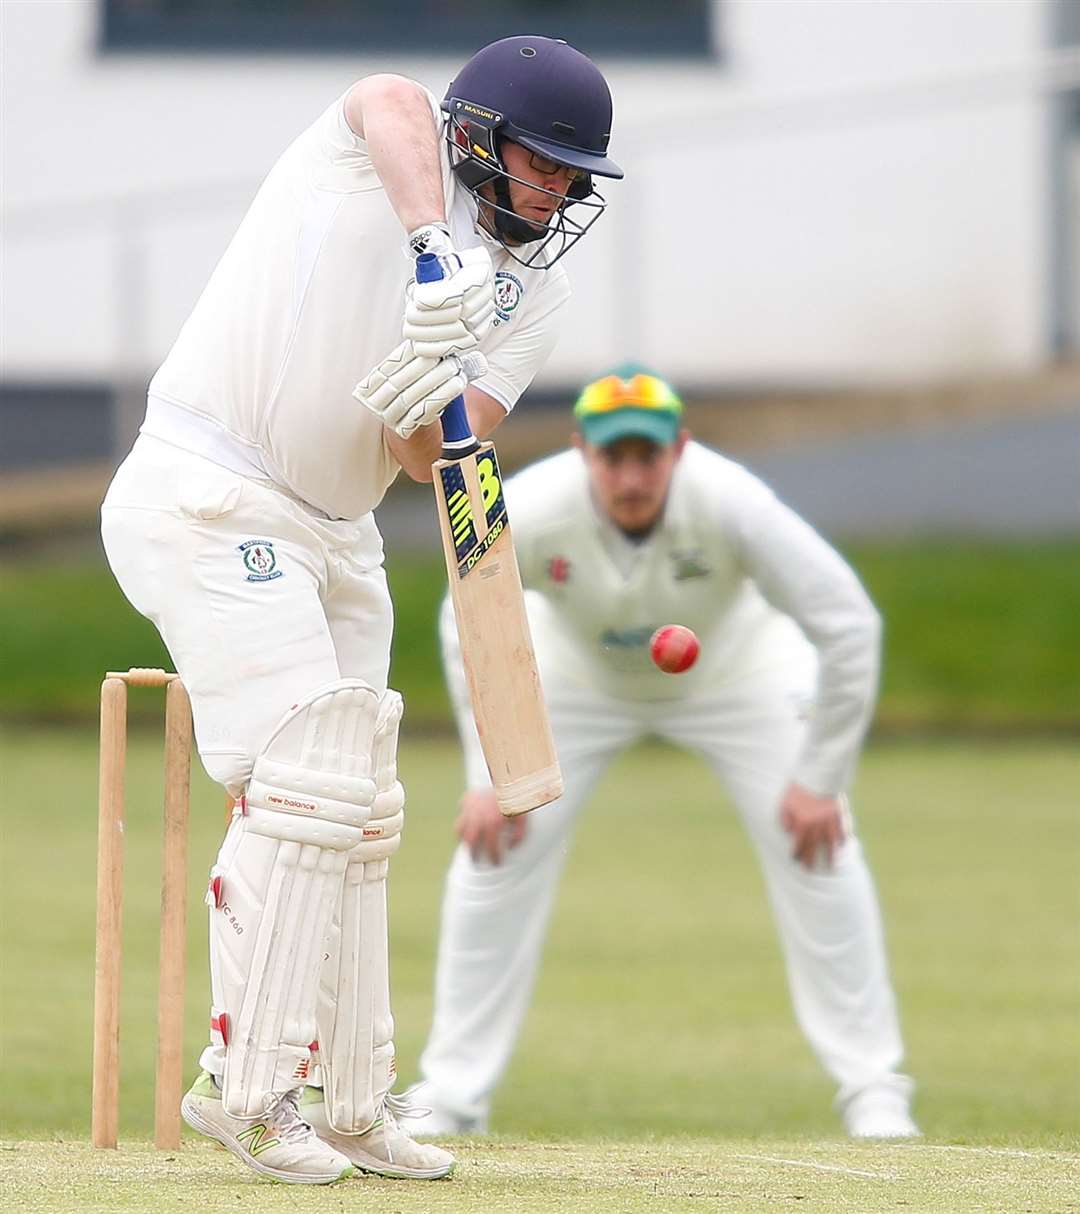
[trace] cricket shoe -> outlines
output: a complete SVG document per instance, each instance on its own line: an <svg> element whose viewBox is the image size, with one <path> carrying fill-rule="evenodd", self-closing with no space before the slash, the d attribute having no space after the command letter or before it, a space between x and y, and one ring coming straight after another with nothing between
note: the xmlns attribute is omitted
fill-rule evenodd
<svg viewBox="0 0 1080 1214"><path fill-rule="evenodd" d="M445 1177L453 1171L457 1161L452 1154L435 1145L418 1143L398 1122L398 1118L413 1118L417 1112L404 1097L388 1094L384 1097L377 1118L367 1130L358 1134L340 1133L329 1124L322 1090L309 1086L305 1090L302 1102L303 1115L321 1139L343 1155L359 1170L387 1178L433 1180Z"/></svg>
<svg viewBox="0 0 1080 1214"><path fill-rule="evenodd" d="M231 1116L224 1110L220 1090L211 1075L203 1071L181 1102L181 1113L186 1123L199 1132L216 1140L256 1172L280 1182L299 1184L327 1184L350 1177L355 1170L348 1158L321 1140L298 1112L299 1088L277 1097L262 1118L242 1119Z"/></svg>
<svg viewBox="0 0 1080 1214"><path fill-rule="evenodd" d="M850 1137L860 1139L900 1139L920 1137L921 1133L910 1112L911 1082L904 1077L897 1076L891 1081L872 1085L857 1092L844 1104L842 1114L846 1131Z"/></svg>
<svg viewBox="0 0 1080 1214"><path fill-rule="evenodd" d="M410 1123L410 1133L414 1138L423 1139L456 1136L482 1136L488 1133L487 1116L467 1116L441 1107L433 1098L430 1082L422 1080L408 1087L402 1096L415 1108Z"/></svg>

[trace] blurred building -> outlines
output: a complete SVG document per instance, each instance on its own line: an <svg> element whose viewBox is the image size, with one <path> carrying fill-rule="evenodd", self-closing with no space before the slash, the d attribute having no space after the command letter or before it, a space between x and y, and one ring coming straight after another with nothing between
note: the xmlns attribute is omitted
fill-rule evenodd
<svg viewBox="0 0 1080 1214"><path fill-rule="evenodd" d="M5 0L0 9L3 146L3 295L0 368L6 384L0 459L9 468L37 457L41 427L87 452L112 449L139 415L143 386L167 349L268 167L288 142L359 75L400 70L442 94L456 67L477 45L514 31L566 36L603 65L617 103L612 148L629 175L606 190L611 211L570 257L575 292L562 342L537 385L551 391L629 355L653 362L689 389L912 383L1030 372L1075 348L1080 337L1078 93L1080 82L1080 5L1054 0L860 0L669 0L663 6L641 0L370 0Z"/></svg>

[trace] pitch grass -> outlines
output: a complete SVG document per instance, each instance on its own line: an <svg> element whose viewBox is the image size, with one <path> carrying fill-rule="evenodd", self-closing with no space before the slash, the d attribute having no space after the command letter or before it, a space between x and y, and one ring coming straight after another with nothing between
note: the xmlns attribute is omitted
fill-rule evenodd
<svg viewBox="0 0 1080 1214"><path fill-rule="evenodd" d="M1080 730L1080 709L1075 691L1080 682L1080 537L1055 541L975 543L937 540L853 545L847 553L886 619L883 683L877 723L884 732L939 727L974 730ZM169 658L153 628L123 598L106 568L90 552L85 562L62 566L10 563L0 568L0 632L6 643L4 677L0 685L0 719L15 723L26 718L92 722L96 711L96 689L103 671L131 665L169 665ZM449 718L435 636L437 606L446 586L440 554L392 553L388 566L397 619L391 683L405 692L412 727L446 728ZM132 715L145 719L150 701L134 698Z"/></svg>
<svg viewBox="0 0 1080 1214"><path fill-rule="evenodd" d="M702 764L671 750L650 746L627 754L606 777L583 820L570 855L535 1001L495 1111L496 1141L462 1145L460 1174L450 1184L412 1185L366 1180L324 1192L284 1190L250 1180L234 1161L188 1137L177 1161L144 1149L151 1131L160 790L158 737L136 733L131 744L127 849L120 1153L88 1151L95 838L96 743L89 731L19 730L3 735L2 982L5 1082L0 1088L4 1208L33 1210L310 1209L443 1210L768 1210L791 1205L818 1210L1080 1211L1076 1171L1080 1140L1080 838L1074 750L1063 744L963 745L895 744L870 748L862 766L854 803L881 893L924 1143L873 1149L844 1142L830 1104L833 1093L792 1022L778 951L756 866L739 827ZM405 740L400 761L410 800L405 846L394 863L391 891L393 981L400 1076L410 1082L429 1021L434 937L460 771L456 748L448 742ZM206 1017L205 922L199 901L222 828L221 796L198 772L193 812L186 1048L193 1075Z"/></svg>
<svg viewBox="0 0 1080 1214"><path fill-rule="evenodd" d="M142 1143L122 1143L119 1152L96 1152L82 1142L22 1142L0 1150L0 1182L10 1210L31 1210L38 1214L114 1214L190 1214L191 1209L261 1214L285 1211L340 1212L353 1209L389 1214L474 1214L512 1211L516 1214L689 1214L721 1211L732 1214L794 1209L822 1214L887 1210L952 1214L1063 1214L1080 1208L1080 1156L1056 1152L926 1145L858 1145L837 1143L677 1140L547 1143L502 1139L457 1142L460 1163L453 1178L439 1182L402 1182L361 1176L330 1187L299 1189L262 1182L223 1151L205 1142L185 1142L179 1152L163 1154Z"/></svg>

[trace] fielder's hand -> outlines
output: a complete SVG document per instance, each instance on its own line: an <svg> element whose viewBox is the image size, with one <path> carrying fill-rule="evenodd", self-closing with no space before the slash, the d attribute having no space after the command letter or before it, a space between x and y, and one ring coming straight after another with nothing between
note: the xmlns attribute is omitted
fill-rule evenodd
<svg viewBox="0 0 1080 1214"><path fill-rule="evenodd" d="M525 836L528 816L524 814L509 818L505 817L499 809L494 789L467 790L463 795L456 827L460 839L469 849L475 861L487 857L496 866L502 861L505 850L517 846Z"/></svg>
<svg viewBox="0 0 1080 1214"><path fill-rule="evenodd" d="M825 852L826 867L831 867L836 853L846 837L845 817L842 797L820 797L795 782L788 786L780 806L781 825L793 838L793 857L809 869L814 868L819 852Z"/></svg>
<svg viewBox="0 0 1080 1214"><path fill-rule="evenodd" d="M426 283L410 282L406 290L407 299L403 329L405 339L412 342L416 354L427 358L439 358L475 350L491 327L495 309L493 269L489 253L481 247L455 251L447 229L439 225L429 225L409 235L409 245L415 256L424 251L434 253L442 260L445 276L442 280Z"/></svg>
<svg viewBox="0 0 1080 1214"><path fill-rule="evenodd" d="M362 380L353 391L353 396L378 416L383 424L405 439L419 428L433 423L452 400L463 392L470 381L482 377L487 371L486 361L479 352L442 358L421 357L415 354L411 342L402 343Z"/></svg>

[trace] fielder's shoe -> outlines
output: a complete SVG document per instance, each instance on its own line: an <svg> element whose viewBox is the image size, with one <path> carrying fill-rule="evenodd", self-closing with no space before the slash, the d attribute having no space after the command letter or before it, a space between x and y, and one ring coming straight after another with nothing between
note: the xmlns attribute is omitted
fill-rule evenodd
<svg viewBox="0 0 1080 1214"><path fill-rule="evenodd" d="M417 1143L398 1123L398 1117L415 1117L415 1110L403 1097L387 1094L384 1098L380 1113L371 1127L361 1134L343 1134L332 1128L327 1118L323 1094L319 1088L307 1087L302 1100L303 1115L321 1139L342 1154L360 1170L389 1178L435 1180L449 1175L457 1162L452 1154L434 1145Z"/></svg>
<svg viewBox="0 0 1080 1214"><path fill-rule="evenodd" d="M410 1103L413 1110L410 1119L410 1135L416 1139L425 1139L458 1136L482 1136L488 1133L487 1116L469 1116L454 1112L440 1106L433 1096L430 1083L424 1079L407 1088L402 1098Z"/></svg>
<svg viewBox="0 0 1080 1214"><path fill-rule="evenodd" d="M223 1108L220 1091L211 1075L203 1071L180 1103L182 1116L189 1126L219 1142L256 1172L281 1182L301 1184L327 1184L352 1176L354 1169L348 1158L319 1139L309 1124L300 1117L297 1106L300 1088L282 1095L271 1105L264 1118L242 1119L230 1116Z"/></svg>
<svg viewBox="0 0 1080 1214"><path fill-rule="evenodd" d="M861 1139L899 1139L919 1137L921 1133L910 1112L911 1083L882 1082L863 1089L850 1098L843 1107L843 1122L850 1137Z"/></svg>

